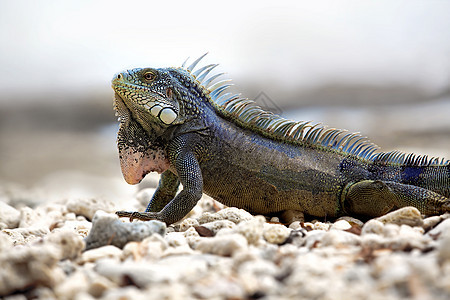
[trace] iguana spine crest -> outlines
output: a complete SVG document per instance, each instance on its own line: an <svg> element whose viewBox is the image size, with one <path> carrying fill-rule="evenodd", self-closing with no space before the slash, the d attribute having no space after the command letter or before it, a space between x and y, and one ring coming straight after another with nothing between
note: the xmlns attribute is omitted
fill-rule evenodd
<svg viewBox="0 0 450 300"><path fill-rule="evenodd" d="M315 124L309 121L292 121L265 110L258 106L255 101L240 96L240 94L224 93L231 85L229 80L220 80L209 87L209 84L225 73L219 73L206 78L209 73L219 64L210 64L194 70L197 65L208 54L205 53L186 68L188 57L181 67L191 75L198 88L203 91L209 101L219 114L232 121L241 127L255 131L266 137L283 142L310 146L359 158L366 161L387 165L426 166L450 166L450 161L443 158L435 157L430 158L426 155L417 155L413 153L408 154L401 151L379 152L379 147L364 136L359 133L352 133L342 129L330 128L319 123Z"/></svg>

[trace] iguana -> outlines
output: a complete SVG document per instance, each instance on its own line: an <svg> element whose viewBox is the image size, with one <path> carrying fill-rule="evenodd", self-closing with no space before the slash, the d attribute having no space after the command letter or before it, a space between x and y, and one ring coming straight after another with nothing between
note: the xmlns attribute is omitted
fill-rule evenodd
<svg viewBox="0 0 450 300"><path fill-rule="evenodd" d="M403 206L415 206L426 216L450 211L450 161L436 158L399 152L379 152L378 147L362 135L307 122L295 122L261 109L254 102L227 91L229 80L222 80L212 84L222 73L209 76L217 64L210 64L194 70L204 55L186 67L186 62L179 68L137 68L116 74L111 83L115 93L114 108L120 120L117 142L121 167L125 180L130 184L138 184L147 173L154 171L161 173L160 182L145 212L118 211L117 216L143 220L155 219L171 224L180 220L196 205L203 192L223 204L244 209L253 214L279 217L282 222L288 223L305 215L320 217L334 217L349 215L376 217ZM180 183L183 189L177 194Z"/></svg>

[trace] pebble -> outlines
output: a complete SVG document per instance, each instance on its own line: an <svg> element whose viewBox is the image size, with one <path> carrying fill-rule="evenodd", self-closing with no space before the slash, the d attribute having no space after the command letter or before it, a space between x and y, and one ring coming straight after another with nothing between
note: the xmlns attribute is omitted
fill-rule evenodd
<svg viewBox="0 0 450 300"><path fill-rule="evenodd" d="M18 227L20 220L20 212L15 208L9 205L4 202L0 201L0 224L3 223L4 225L0 227L2 229L10 228L8 229L10 229Z"/></svg>
<svg viewBox="0 0 450 300"><path fill-rule="evenodd" d="M95 262L101 259L110 258L114 258L118 260L121 259L122 255L122 250L115 246L111 245L106 245L108 246L104 246L86 251L82 253L81 257L77 260L77 263L81 265L92 262Z"/></svg>
<svg viewBox="0 0 450 300"><path fill-rule="evenodd" d="M438 253L437 254L438 258L441 263L450 263L450 231L444 231L439 238L440 239L440 243L438 245L437 249Z"/></svg>
<svg viewBox="0 0 450 300"><path fill-rule="evenodd" d="M348 230L353 227L352 226L348 221L344 220L340 219L342 220L337 220L336 222L331 225L330 229L339 230Z"/></svg>
<svg viewBox="0 0 450 300"><path fill-rule="evenodd" d="M204 238L200 240L196 246L195 250L205 253L213 254L221 256L232 256L238 252L246 250L248 246L247 240L241 235L237 234L229 234L227 235L220 235L214 238Z"/></svg>
<svg viewBox="0 0 450 300"><path fill-rule="evenodd" d="M356 246L360 244L361 240L361 238L357 235L342 230L338 230L334 229L336 230L330 230L326 232L323 236L321 240L321 246L343 247L346 246Z"/></svg>
<svg viewBox="0 0 450 300"><path fill-rule="evenodd" d="M422 226L423 224L423 219L421 214L417 208L413 207L404 207L399 209L398 209L380 217L376 219L383 223L391 223L399 225Z"/></svg>
<svg viewBox="0 0 450 300"><path fill-rule="evenodd" d="M103 199L99 200L90 198L91 199L82 198L80 199L70 199L67 203L67 208L69 212L73 212L77 215L81 215L85 217L90 220L92 220L95 214L99 209L105 212L112 213L116 211L114 204L110 201L105 200Z"/></svg>
<svg viewBox="0 0 450 300"><path fill-rule="evenodd" d="M215 221L207 223L203 223L202 226L210 230L214 235L218 233L220 230L225 229L231 229L235 227L237 225L233 222L228 220L218 220L216 221Z"/></svg>
<svg viewBox="0 0 450 300"><path fill-rule="evenodd" d="M178 226L178 230L183 232L187 230L191 227L199 226L200 224L197 219L189 218L185 218L180 222Z"/></svg>
<svg viewBox="0 0 450 300"><path fill-rule="evenodd" d="M281 244L285 242L289 235L291 231L290 229L283 225L279 224L271 224L268 223L264 224L263 232L263 236L266 241L273 244Z"/></svg>
<svg viewBox="0 0 450 300"><path fill-rule="evenodd" d="M320 219L309 222L294 222L287 226L267 222L264 216L253 216L241 209L223 207L205 196L192 212L182 221L168 228L159 221L127 221L107 212L118 210L112 203L110 208L100 208L104 201L87 199L79 205L70 200L57 203L43 203L33 208L27 207L16 208L8 201L9 210L19 216L17 221L0 221L0 296L9 299L43 298L50 299L260 299L368 299L427 299L450 299L450 219L448 214L423 219L414 209L404 208L364 223L352 217L343 217L331 222ZM132 205L141 206L151 198L153 189L139 191Z"/></svg>
<svg viewBox="0 0 450 300"><path fill-rule="evenodd" d="M58 261L63 258L62 253L58 246L50 242L45 242L41 243L13 247L3 251L0 254L0 285L0 295L5 295L28 288L41 286L54 287L56 283L62 281L65 275L62 270L57 265Z"/></svg>
<svg viewBox="0 0 450 300"><path fill-rule="evenodd" d="M450 232L450 219L446 219L440 223L434 228L430 230L427 234L429 236L434 239L438 239L444 232Z"/></svg>
<svg viewBox="0 0 450 300"><path fill-rule="evenodd" d="M240 209L233 207L228 207L230 208L225 208L215 213L211 213L207 212L202 215L198 220L200 224L208 223L213 221L222 220L227 220L231 221L236 224L243 221L250 220L254 217L249 213L242 209Z"/></svg>
<svg viewBox="0 0 450 300"><path fill-rule="evenodd" d="M256 245L261 241L263 234L263 229L266 222L264 217L262 216L257 216L253 218L252 219L240 222L234 229L233 232L235 232L244 236L249 244Z"/></svg>
<svg viewBox="0 0 450 300"><path fill-rule="evenodd" d="M141 222L126 223L121 220L114 214L109 214L102 211L97 211L92 220L92 227L88 235L85 240L87 250L106 245L113 245L122 248L128 241L140 241L149 236L155 233L161 235L165 235L166 231L166 227L165 223L156 220Z"/></svg>

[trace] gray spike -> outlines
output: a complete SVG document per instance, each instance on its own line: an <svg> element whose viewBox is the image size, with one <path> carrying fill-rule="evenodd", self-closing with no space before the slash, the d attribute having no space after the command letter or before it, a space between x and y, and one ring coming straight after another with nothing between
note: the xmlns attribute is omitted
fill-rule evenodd
<svg viewBox="0 0 450 300"><path fill-rule="evenodd" d="M183 63L181 67L181 68L185 68L185 64L186 65L188 60L189 60L190 57L187 57L185 61Z"/></svg>
<svg viewBox="0 0 450 300"><path fill-rule="evenodd" d="M202 74L196 79L201 82L205 79L205 78L214 68L218 66L218 64L214 64Z"/></svg>
<svg viewBox="0 0 450 300"><path fill-rule="evenodd" d="M211 98L213 98L213 99L220 95L224 90L233 85L234 84L226 84L224 85L219 87L210 93Z"/></svg>
<svg viewBox="0 0 450 300"><path fill-rule="evenodd" d="M214 64L211 64L204 66L194 72L192 72L192 75L196 77L206 69L211 67L215 65Z"/></svg>
<svg viewBox="0 0 450 300"><path fill-rule="evenodd" d="M352 135L352 133L348 133L344 135L340 140L336 140L334 145L333 146L334 149L339 149L347 138ZM342 131L345 132L347 131Z"/></svg>
<svg viewBox="0 0 450 300"><path fill-rule="evenodd" d="M203 86L206 87L214 80L220 76L224 75L226 73L220 73L216 74L212 76L204 82L201 84L205 85Z"/></svg>
<svg viewBox="0 0 450 300"><path fill-rule="evenodd" d="M360 141L365 139L365 137L364 137L360 136L362 137L357 138L347 150L348 153L354 154L353 152L355 145L357 149L357 147L360 143Z"/></svg>
<svg viewBox="0 0 450 300"><path fill-rule="evenodd" d="M227 93L226 93L222 95L215 100L216 103L220 105L223 105L222 101L222 99L224 103L226 101L229 99L225 100L224 99L227 97L233 95L229 92Z"/></svg>
<svg viewBox="0 0 450 300"><path fill-rule="evenodd" d="M196 66L200 61L203 58L209 53L207 52L201 56L192 63L187 69L187 70L191 72Z"/></svg>
<svg viewBox="0 0 450 300"><path fill-rule="evenodd" d="M215 83L209 87L208 86L208 90L212 92L213 91L219 87L220 86L224 84L233 81L230 79L224 79L226 80L222 80Z"/></svg>

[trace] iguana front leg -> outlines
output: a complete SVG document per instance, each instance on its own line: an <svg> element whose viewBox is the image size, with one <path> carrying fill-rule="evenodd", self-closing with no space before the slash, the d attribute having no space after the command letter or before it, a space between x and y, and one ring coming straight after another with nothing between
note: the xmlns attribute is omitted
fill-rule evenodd
<svg viewBox="0 0 450 300"><path fill-rule="evenodd" d="M168 170L162 174L157 188L145 211L146 212L158 212L162 210L175 196L179 186L180 182L178 178L174 173Z"/></svg>
<svg viewBox="0 0 450 300"><path fill-rule="evenodd" d="M422 214L427 215L441 214L450 211L450 199L427 189L411 185L388 181L370 180L366 180L355 183L348 184L345 189L341 199L341 205L347 213L371 216L375 217L383 215L393 209L408 206L413 206L419 209Z"/></svg>
<svg viewBox="0 0 450 300"><path fill-rule="evenodd" d="M135 212L119 211L115 213L120 217L129 217L130 221L137 219L145 221L154 219L162 221L167 224L171 224L180 220L190 212L202 196L203 182L202 176L199 164L194 152L193 148L189 142L189 136L185 135L177 138L172 141L168 148L170 162L175 168L178 178L174 173L167 171L163 173L159 186L148 206L145 212ZM180 181L184 188L173 198Z"/></svg>

